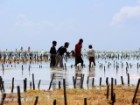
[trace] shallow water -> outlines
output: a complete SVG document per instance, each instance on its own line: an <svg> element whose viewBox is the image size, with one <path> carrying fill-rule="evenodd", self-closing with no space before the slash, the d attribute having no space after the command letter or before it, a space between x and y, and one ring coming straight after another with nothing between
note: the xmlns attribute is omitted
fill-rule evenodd
<svg viewBox="0 0 140 105"><path fill-rule="evenodd" d="M58 87L58 83L60 80L62 85L62 83L64 78L66 79L66 83L68 88L73 88L73 81L72 77L76 75L76 73L80 73L84 74L84 79L83 88L87 88L92 86L92 78L94 78L94 84L98 86L100 81L100 76L102 79L102 83L100 84L105 85L106 83L106 79L108 76L110 84L111 78L113 78L117 80L117 84L121 84L121 76L123 76L125 86L126 84L127 86L127 79L126 66L130 77L130 84L136 85L138 80L140 77L140 69L138 68L137 67L138 60L115 60L117 61L111 60L96 60L96 66L92 68L89 71L88 62L86 58L84 58L84 62L85 66L84 68L79 67L80 69L78 70L77 68L73 67L70 66L74 64L74 59L68 59L68 61L66 63L64 60L64 64L65 62L67 66L67 70L65 70L62 68L53 68L53 69L49 67L49 62L35 63L31 63L30 66L31 67L29 71L29 63L23 64L24 63L16 64L4 64L5 71L2 70L2 65L0 68L0 75L3 78L5 87L5 92L7 93L11 91L12 81L13 76L15 81L14 80L15 87L14 92L18 92L17 91L16 87L19 86L21 87L21 93L23 90L23 81L26 77L27 78L28 87L27 85L28 90L30 87L30 82L32 82L32 74L34 74L35 82L35 87L38 88L38 84L39 80L41 80L40 89L43 89L48 90L49 86L52 76L52 74L55 74L55 77L53 81L53 85L51 89L54 89ZM87 79L89 75L89 83L87 87ZM118 69L116 69L116 65L118 65ZM126 61L127 62L129 66L126 65ZM42 68L39 67L41 64ZM23 66L23 71L22 68L22 64Z"/></svg>

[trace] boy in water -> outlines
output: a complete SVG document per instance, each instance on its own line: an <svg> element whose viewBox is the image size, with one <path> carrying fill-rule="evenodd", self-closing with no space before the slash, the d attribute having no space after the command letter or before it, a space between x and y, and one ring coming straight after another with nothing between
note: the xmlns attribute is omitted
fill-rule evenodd
<svg viewBox="0 0 140 105"><path fill-rule="evenodd" d="M93 50L92 45L89 45L89 50L88 48L87 54L89 61L89 67L91 67L91 63L93 62L94 66L96 66L95 59L95 50Z"/></svg>
<svg viewBox="0 0 140 105"><path fill-rule="evenodd" d="M65 41L64 46L59 47L59 49L57 51L57 65L56 66L59 64L60 67L63 67L63 61L64 53L67 53L67 48L69 47L69 43L67 41L66 43Z"/></svg>
<svg viewBox="0 0 140 105"><path fill-rule="evenodd" d="M83 39L79 39L79 41L75 46L75 65L76 67L78 63L81 63L82 68L83 66L82 52L81 54L82 47Z"/></svg>
<svg viewBox="0 0 140 105"><path fill-rule="evenodd" d="M56 41L52 41L52 47L50 49L50 61L51 59L50 63L50 67L55 67L56 63L56 52L57 54L56 49L57 42Z"/></svg>

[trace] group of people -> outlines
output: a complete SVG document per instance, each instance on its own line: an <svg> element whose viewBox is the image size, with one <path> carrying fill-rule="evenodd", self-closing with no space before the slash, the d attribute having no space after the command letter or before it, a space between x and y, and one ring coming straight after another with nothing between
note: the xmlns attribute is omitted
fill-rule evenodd
<svg viewBox="0 0 140 105"><path fill-rule="evenodd" d="M56 51L56 47L57 43L56 41L52 41L52 45L50 49L50 67L56 67L60 66L58 67L63 67L63 60L65 52L66 54L68 53L67 49L69 46L69 42L65 42L63 46L60 46ZM81 39L83 38L79 39L78 43L76 43L74 51L75 62L75 66L77 66L80 62L81 64L82 68L84 64L83 59L82 49L83 39ZM94 66L96 65L95 60L95 50L93 49L91 44L90 43L89 48L87 52L87 54L89 62L89 67L91 67L91 63L93 62Z"/></svg>
<svg viewBox="0 0 140 105"><path fill-rule="evenodd" d="M69 46L69 42L65 42L64 45L65 46L60 46L57 51L56 48L57 42L55 41L52 42L52 47L50 49L50 61L51 59L50 63L50 67L57 67L58 66L63 67L63 58L65 53L68 53L67 49Z"/></svg>

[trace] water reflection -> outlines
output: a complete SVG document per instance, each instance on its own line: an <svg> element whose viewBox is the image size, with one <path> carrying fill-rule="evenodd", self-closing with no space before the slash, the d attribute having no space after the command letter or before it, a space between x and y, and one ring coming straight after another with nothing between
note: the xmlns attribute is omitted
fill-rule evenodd
<svg viewBox="0 0 140 105"><path fill-rule="evenodd" d="M31 77L30 75L34 73L35 77L35 84L38 84L38 81L41 80L41 83L40 88L47 89L48 89L50 81L51 81L53 73L54 75L54 77L51 88L53 90L60 87L62 88L63 84L63 78L65 78L67 87L73 88L89 88L93 86L94 85L100 85L100 78L102 78L101 84L104 85L106 84L106 80L107 76L109 80L110 81L112 77L117 80L117 84L121 84L121 76L123 76L124 82L124 84L127 84L127 81L128 77L127 76L129 72L130 76L130 84L134 84L134 86L137 82L137 79L140 78L140 65L138 60L111 60L97 59L96 63L97 65L90 68L88 66L88 62L86 58L84 59L85 63L85 67L82 68L80 65L76 68L73 66L74 60L72 59L68 59L67 63L66 61L67 67L67 69L59 68L50 68L49 66L49 62L45 62L39 63L35 62L29 63L14 63L14 62L10 64L9 63L1 64L0 67L0 76L2 76L6 90L7 93L7 89L10 89L12 83L11 82L13 77L15 77L15 86L17 85L21 85L21 89L22 87L23 79L27 78L29 82L30 80L31 82ZM22 67L23 64L23 69Z"/></svg>
<svg viewBox="0 0 140 105"><path fill-rule="evenodd" d="M52 90L55 90L57 88L61 88L62 86L63 78L64 78L68 77L66 76L66 72L61 68L59 69L52 69L52 73L51 71L50 76L51 74L50 78L52 79L53 78L52 86Z"/></svg>

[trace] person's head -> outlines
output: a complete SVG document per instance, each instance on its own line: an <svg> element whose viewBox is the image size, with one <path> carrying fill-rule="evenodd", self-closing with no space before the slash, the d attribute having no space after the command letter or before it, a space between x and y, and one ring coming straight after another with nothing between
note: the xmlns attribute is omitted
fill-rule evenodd
<svg viewBox="0 0 140 105"><path fill-rule="evenodd" d="M69 42L65 42L64 47L68 48L69 44Z"/></svg>
<svg viewBox="0 0 140 105"><path fill-rule="evenodd" d="M57 44L57 42L56 41L52 41L53 46L56 46Z"/></svg>
<svg viewBox="0 0 140 105"><path fill-rule="evenodd" d="M92 49L92 45L89 45L89 49Z"/></svg>
<svg viewBox="0 0 140 105"><path fill-rule="evenodd" d="M79 43L82 44L83 43L83 39L81 39L83 38L79 39Z"/></svg>

